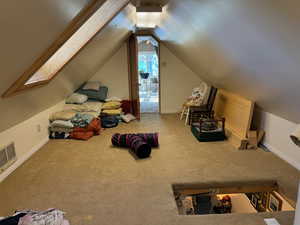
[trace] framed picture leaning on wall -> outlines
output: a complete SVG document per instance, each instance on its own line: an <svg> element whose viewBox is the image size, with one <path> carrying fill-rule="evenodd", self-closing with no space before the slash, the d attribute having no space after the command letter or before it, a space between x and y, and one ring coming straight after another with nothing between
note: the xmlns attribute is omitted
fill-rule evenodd
<svg viewBox="0 0 300 225"><path fill-rule="evenodd" d="M276 211L281 211L282 209L282 200L273 192L272 191L269 195L269 198L267 206L268 210L273 212Z"/></svg>

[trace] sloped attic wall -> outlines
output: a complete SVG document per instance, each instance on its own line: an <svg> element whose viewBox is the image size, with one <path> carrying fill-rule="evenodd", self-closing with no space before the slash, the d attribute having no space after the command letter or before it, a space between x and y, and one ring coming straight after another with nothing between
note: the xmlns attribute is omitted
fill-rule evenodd
<svg viewBox="0 0 300 225"><path fill-rule="evenodd" d="M171 0L165 8L163 18L155 34L166 42L167 47L171 50L195 72L205 80L219 87L225 88L257 102L258 106L264 110L294 122L300 122L299 86L300 82L300 53L299 49L300 43L299 33L300 17L299 10L300 2L295 0L280 0L276 1L268 0L263 1L257 0L230 0L226 1L214 0Z"/></svg>
<svg viewBox="0 0 300 225"><path fill-rule="evenodd" d="M86 46L60 73L50 84L44 87L30 90L16 96L4 99L0 99L1 116L0 125L0 132L20 122L25 120L38 113L61 101L82 83L90 78L104 62L116 52L128 35L134 24L134 10L133 6L129 5L121 12ZM0 51L0 57L6 66L0 68L1 79L0 86L0 92L2 93L19 77L26 67L30 65L37 55L42 53L45 48L51 41L55 40L56 35L52 35L47 43L44 43L44 36L33 37L43 31L40 24L34 24L31 20L26 23L26 18L22 18L23 22L18 25L14 25L13 29L19 30L18 37L29 35L26 39L37 38L34 42L21 41L20 47L21 51L12 47L16 41L7 39L3 44L11 47L3 49L6 51ZM63 5L59 5L59 1L55 1L58 5L53 4L54 8L52 14L48 13L42 16L34 12L42 9L40 8L31 7L31 14L35 16L33 20L38 20L46 16L50 27L57 25L63 29L56 31L62 31L65 26L70 20L60 21L63 19L56 21L55 19L59 13L59 9L64 10ZM3 33L9 32L12 28L10 24L1 20ZM36 55L30 55L30 49L36 49L34 44L42 42L40 49L35 51ZM30 30L36 31L28 34L26 29L22 29L22 24L30 24ZM11 54L11 57L5 58L5 54ZM5 21L14 18L7 16ZM44 2L52 5L49 0ZM26 57L27 52L29 56L31 60ZM71 1L79 3L84 1ZM18 54L24 55L18 58ZM25 47L22 45L30 45Z"/></svg>

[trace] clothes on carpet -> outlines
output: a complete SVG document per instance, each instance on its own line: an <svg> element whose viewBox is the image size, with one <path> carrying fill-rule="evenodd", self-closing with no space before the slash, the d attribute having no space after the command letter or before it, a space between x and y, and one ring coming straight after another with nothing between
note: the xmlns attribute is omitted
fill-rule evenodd
<svg viewBox="0 0 300 225"><path fill-rule="evenodd" d="M0 225L18 225L20 218L26 215L26 213L18 213L20 214L16 214L16 215L1 219L0 221Z"/></svg>
<svg viewBox="0 0 300 225"><path fill-rule="evenodd" d="M77 127L73 129L73 130L70 134L70 138L80 140L87 140L96 135L100 135L101 129L101 123L99 118L94 118L89 125L84 128Z"/></svg>
<svg viewBox="0 0 300 225"><path fill-rule="evenodd" d="M5 218L1 220L0 221L0 225L69 225L69 223L64 217L64 212L61 211L57 209L49 209L45 211L38 211L28 210L20 211L16 212L13 216Z"/></svg>
<svg viewBox="0 0 300 225"><path fill-rule="evenodd" d="M83 128L89 125L93 119L93 116L92 116L88 114L84 114L78 113L71 119L71 123L72 123L74 127L79 127Z"/></svg>
<svg viewBox="0 0 300 225"><path fill-rule="evenodd" d="M86 97L84 94L74 93L67 99L67 103L76 103L74 104L65 104L62 111L51 114L49 118L50 123L49 128L49 138L54 139L66 139L70 138L75 139L86 140L95 135L99 135L101 128L101 121L98 119L101 113L103 103L95 98L91 98L95 100L86 101ZM107 93L107 88L100 87L100 82L88 82L81 87L83 91L92 92L97 96L104 88Z"/></svg>
<svg viewBox="0 0 300 225"><path fill-rule="evenodd" d="M68 139L70 135L70 133L64 132L55 132L50 130L49 133L49 139Z"/></svg>

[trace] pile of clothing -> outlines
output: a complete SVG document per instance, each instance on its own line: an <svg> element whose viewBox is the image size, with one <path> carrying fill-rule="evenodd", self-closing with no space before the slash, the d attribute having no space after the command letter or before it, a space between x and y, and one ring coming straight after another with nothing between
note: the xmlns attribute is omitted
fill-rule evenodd
<svg viewBox="0 0 300 225"><path fill-rule="evenodd" d="M52 114L49 119L50 121L49 132L50 134L49 139L70 139L87 140L95 135L99 135L101 131L101 123L99 117L101 111L102 103L96 102L87 102L81 105L77 104L66 104L63 111L57 112Z"/></svg>
<svg viewBox="0 0 300 225"><path fill-rule="evenodd" d="M57 209L49 209L45 211L31 211L33 210L18 211L12 216L0 219L0 225L69 225L69 221L64 218L64 212L61 211Z"/></svg>
<svg viewBox="0 0 300 225"><path fill-rule="evenodd" d="M57 120L51 121L49 128L50 138L51 139L68 139L87 140L94 136L95 135L99 135L101 131L101 123L99 118L96 118L91 115L87 114L80 113L76 113L74 117L73 117L69 120Z"/></svg>

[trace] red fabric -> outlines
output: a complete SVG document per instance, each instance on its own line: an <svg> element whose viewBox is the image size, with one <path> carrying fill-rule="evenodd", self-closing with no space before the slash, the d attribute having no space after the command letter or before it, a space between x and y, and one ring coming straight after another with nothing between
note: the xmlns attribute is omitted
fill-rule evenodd
<svg viewBox="0 0 300 225"><path fill-rule="evenodd" d="M83 128L78 128L80 127L74 128L73 132L70 133L70 138L74 139L83 140L87 140L94 136L95 135L99 135L101 131L101 123L99 118L96 118L91 121L91 122L87 127Z"/></svg>
<svg viewBox="0 0 300 225"><path fill-rule="evenodd" d="M87 140L94 136L94 132L93 131L81 132L76 132L72 131L74 132L70 133L70 138L80 140Z"/></svg>
<svg viewBox="0 0 300 225"><path fill-rule="evenodd" d="M129 100L124 100L122 101L121 102L121 106L122 110L125 114L130 113L132 113L132 102Z"/></svg>

